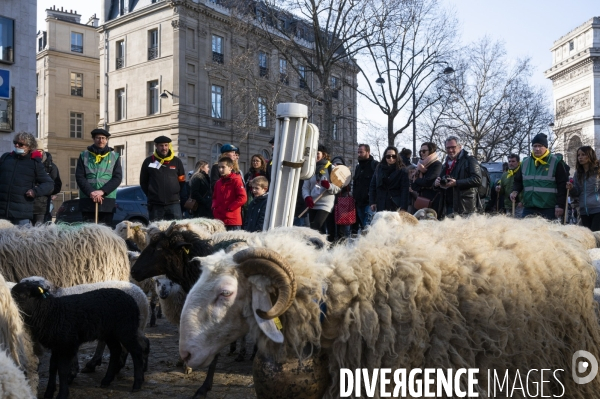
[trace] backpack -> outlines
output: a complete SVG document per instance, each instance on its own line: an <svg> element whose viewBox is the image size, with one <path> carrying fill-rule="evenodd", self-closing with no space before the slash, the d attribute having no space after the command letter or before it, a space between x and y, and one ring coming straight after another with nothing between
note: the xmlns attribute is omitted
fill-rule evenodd
<svg viewBox="0 0 600 399"><path fill-rule="evenodd" d="M478 194L480 199L488 198L491 194L491 177L487 168L478 162L481 172L482 177L480 185L478 187Z"/></svg>

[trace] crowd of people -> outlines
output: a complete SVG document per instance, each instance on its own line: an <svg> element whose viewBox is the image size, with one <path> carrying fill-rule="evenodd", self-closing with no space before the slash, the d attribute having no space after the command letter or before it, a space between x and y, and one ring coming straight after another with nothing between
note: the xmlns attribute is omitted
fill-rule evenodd
<svg viewBox="0 0 600 399"><path fill-rule="evenodd" d="M359 144L357 154L358 160L350 185L341 188L331 182L333 168L346 163L342 157L332 157L327 147L319 144L314 176L298 185L294 224L320 230L334 241L368 226L375 212L400 210L410 212L425 208L434 209L439 219L456 215L466 216L483 211L485 198L481 198L481 186L484 182L480 163L464 149L458 136L448 136L444 142L445 157L444 161L435 143L429 142L422 143L415 163L411 159L411 151L390 146L385 149L381 163L373 158L368 144ZM263 227L273 162L258 154L252 156L249 170L244 174L239 165L240 149L231 143L220 148L221 156L213 166L202 160L186 175L183 163L175 154L169 137L159 136L154 140L155 152L143 161L140 171L140 186L146 195L150 221L181 219L187 217L215 218L223 221L228 230L260 231ZM560 154L550 152L546 135L539 134L533 137L531 154L522 160L518 154L509 154L506 170L494 185L498 203L496 211L519 218L535 214L550 220L562 219L568 206L567 197L578 210L580 224L596 231L600 230L600 165L593 147L583 146L577 150L577 162L573 178L569 180L569 168ZM18 133L13 138L14 150L0 156L0 217L16 225L28 225L51 221L51 197L61 191L62 185L59 172L49 153L38 149L35 137L28 133ZM80 154L75 172L83 221L111 224L116 200L116 192L123 178L119 155L108 145L110 133L103 129L94 129L91 133L93 144ZM338 207L341 197L352 197L351 217L342 219ZM343 201L346 215L348 201Z"/></svg>

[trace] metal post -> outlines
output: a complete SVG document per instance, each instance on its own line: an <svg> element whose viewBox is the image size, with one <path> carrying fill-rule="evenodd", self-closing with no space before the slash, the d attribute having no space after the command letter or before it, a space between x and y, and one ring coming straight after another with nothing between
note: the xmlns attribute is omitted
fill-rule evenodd
<svg viewBox="0 0 600 399"><path fill-rule="evenodd" d="M412 113L413 133L413 149L412 158L413 158L417 157L416 144L416 111L415 109L416 105L415 90L414 81L412 84L412 88L413 106Z"/></svg>

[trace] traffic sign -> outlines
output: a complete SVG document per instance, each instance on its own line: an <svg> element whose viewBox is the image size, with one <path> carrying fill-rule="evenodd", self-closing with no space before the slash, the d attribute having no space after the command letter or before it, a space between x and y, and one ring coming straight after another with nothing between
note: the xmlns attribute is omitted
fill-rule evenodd
<svg viewBox="0 0 600 399"><path fill-rule="evenodd" d="M7 70L0 69L0 98L7 99L11 98L10 97L10 72L11 71Z"/></svg>

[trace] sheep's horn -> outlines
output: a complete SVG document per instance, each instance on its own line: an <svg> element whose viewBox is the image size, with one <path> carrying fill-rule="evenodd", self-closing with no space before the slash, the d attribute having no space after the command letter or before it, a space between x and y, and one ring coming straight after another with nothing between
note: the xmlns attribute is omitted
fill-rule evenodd
<svg viewBox="0 0 600 399"><path fill-rule="evenodd" d="M165 234L168 238L170 236L176 223L174 220L170 225L165 232Z"/></svg>
<svg viewBox="0 0 600 399"><path fill-rule="evenodd" d="M277 300L271 309L266 312L260 309L256 311L259 316L264 319L272 319L283 314L292 304L296 294L297 285L293 271L284 259L279 254L272 250L265 248L248 248L238 252L233 256L233 260L239 264L238 268L247 276L258 275L264 275L270 278L273 285L277 288L278 292Z"/></svg>

